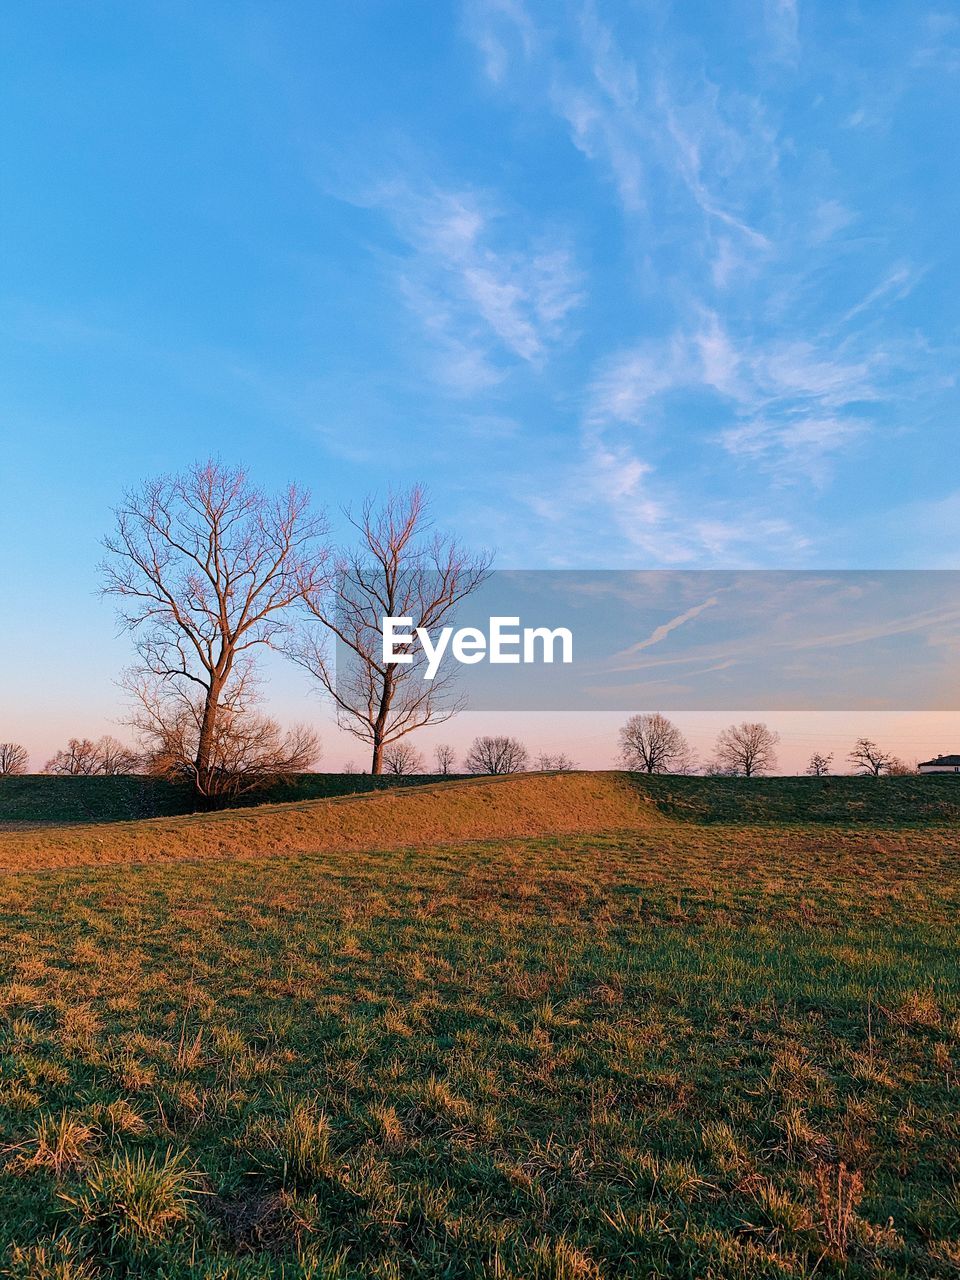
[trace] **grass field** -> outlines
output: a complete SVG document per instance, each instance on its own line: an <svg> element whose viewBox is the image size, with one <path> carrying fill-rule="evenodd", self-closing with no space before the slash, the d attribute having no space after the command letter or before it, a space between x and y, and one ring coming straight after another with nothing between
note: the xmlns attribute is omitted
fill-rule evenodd
<svg viewBox="0 0 960 1280"><path fill-rule="evenodd" d="M909 810L881 825L719 820L722 793L655 795L610 774L463 785L281 809L115 827L4 834L2 865L50 867L0 876L0 1236L3 1275L64 1280L86 1277L500 1277L504 1280L593 1280L618 1277L952 1276L960 1272L960 1018L957 919L960 842L945 815L924 824ZM90 836L134 849L144 838L165 856L138 864L56 866L56 842L92 863ZM421 845L409 835L428 814L442 845ZM176 831L202 848L206 861L183 861ZM530 830L556 812L566 835ZM217 856L218 827L231 830L231 856Z"/></svg>

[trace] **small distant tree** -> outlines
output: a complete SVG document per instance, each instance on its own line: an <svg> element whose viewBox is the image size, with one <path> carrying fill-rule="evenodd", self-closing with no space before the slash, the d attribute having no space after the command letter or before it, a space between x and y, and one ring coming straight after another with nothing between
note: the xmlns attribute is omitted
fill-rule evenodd
<svg viewBox="0 0 960 1280"><path fill-rule="evenodd" d="M909 776L917 772L916 765L912 765L906 761L899 757L893 756L888 763L887 768L887 772L889 776Z"/></svg>
<svg viewBox="0 0 960 1280"><path fill-rule="evenodd" d="M29 760L28 752L21 744L13 742L1 742L0 747L0 776L19 776L26 773Z"/></svg>
<svg viewBox="0 0 960 1280"><path fill-rule="evenodd" d="M649 773L689 772L693 755L685 738L677 726L659 712L637 714L631 717L620 730L620 758L625 768L632 771Z"/></svg>
<svg viewBox="0 0 960 1280"><path fill-rule="evenodd" d="M820 777L829 775L833 758L833 753L825 754L819 752L815 752L811 755L806 769L806 773L811 776Z"/></svg>
<svg viewBox="0 0 960 1280"><path fill-rule="evenodd" d="M554 754L546 753L541 753L537 756L534 766L536 770L544 772L565 772L574 771L577 767L574 761L564 752L559 752Z"/></svg>
<svg viewBox="0 0 960 1280"><path fill-rule="evenodd" d="M65 749L60 750L45 764L44 773L64 776L91 776L101 772L100 768L96 743L88 738L70 738Z"/></svg>
<svg viewBox="0 0 960 1280"><path fill-rule="evenodd" d="M777 766L776 747L780 735L761 722L744 722L738 725L732 725L719 733L715 745L715 758L720 772L736 776L752 777L774 772Z"/></svg>
<svg viewBox="0 0 960 1280"><path fill-rule="evenodd" d="M141 762L138 752L109 735L105 735L96 742L96 752L99 765L97 772L110 776L127 775L138 772Z"/></svg>
<svg viewBox="0 0 960 1280"><path fill-rule="evenodd" d="M526 771L528 764L528 752L521 742L509 736L482 736L475 739L469 749L465 759L466 772L476 775L489 775L510 774Z"/></svg>
<svg viewBox="0 0 960 1280"><path fill-rule="evenodd" d="M354 761L352 759L345 762L342 767L341 772L345 775L351 776L356 775L359 771Z"/></svg>
<svg viewBox="0 0 960 1280"><path fill-rule="evenodd" d="M455 771L456 755L453 747L448 744L440 744L435 747L434 754L435 773L445 776L451 774Z"/></svg>
<svg viewBox="0 0 960 1280"><path fill-rule="evenodd" d="M401 776L417 774L424 772L424 761L421 754L412 743L401 739L391 744L385 749L383 759L383 769L385 773Z"/></svg>
<svg viewBox="0 0 960 1280"><path fill-rule="evenodd" d="M892 753L883 750L873 741L862 736L856 742L848 757L860 774L877 777L888 771L891 763L895 758Z"/></svg>

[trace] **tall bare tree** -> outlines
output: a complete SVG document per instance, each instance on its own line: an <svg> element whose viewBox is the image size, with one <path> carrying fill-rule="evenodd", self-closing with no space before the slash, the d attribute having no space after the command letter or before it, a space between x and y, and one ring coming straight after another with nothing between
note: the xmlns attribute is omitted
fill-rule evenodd
<svg viewBox="0 0 960 1280"><path fill-rule="evenodd" d="M879 776L888 771L891 763L895 758L893 754L880 748L876 743L866 737L860 737L849 754L848 758L854 765L857 772L870 776Z"/></svg>
<svg viewBox="0 0 960 1280"><path fill-rule="evenodd" d="M326 566L324 520L311 511L308 496L295 486L272 498L251 483L244 470L210 461L192 466L181 474L153 479L126 494L116 513L117 531L105 540L104 592L121 598L121 617L135 637L141 664L134 676L152 676L166 699L166 712L174 723L201 707L193 768L198 793L209 796L216 771L217 722L222 704L231 704L234 721L244 700L234 693L249 675L255 650L281 647L291 628L291 613L300 602L319 593Z"/></svg>
<svg viewBox="0 0 960 1280"><path fill-rule="evenodd" d="M660 712L634 714L619 731L621 760L626 769L650 774L690 772L693 757L689 745L679 728Z"/></svg>
<svg viewBox="0 0 960 1280"><path fill-rule="evenodd" d="M26 773L29 760L27 750L21 744L13 742L0 742L0 776L19 776Z"/></svg>
<svg viewBox="0 0 960 1280"><path fill-rule="evenodd" d="M528 751L520 741L508 736L481 736L473 740L465 759L465 766L468 773L475 774L494 775L524 772L528 766Z"/></svg>
<svg viewBox="0 0 960 1280"><path fill-rule="evenodd" d="M779 735L765 724L756 722L745 722L728 727L717 736L715 747L715 756L722 772L747 777L751 777L773 772L777 767L776 746L779 741Z"/></svg>
<svg viewBox="0 0 960 1280"><path fill-rule="evenodd" d="M416 729L448 720L463 706L452 685L453 673L441 671L431 680L422 679L426 658L420 646L406 646L411 663L384 663L382 649L383 618L411 617L413 628L422 627L432 631L449 621L459 603L478 588L489 572L490 556L470 554L454 540L432 532L423 488L416 486L405 492L391 493L379 508L371 498L364 503L359 517L347 516L359 535L359 546L339 552L332 590L312 592L307 601L322 629L302 635L290 654L316 678L333 700L339 726L368 744L372 750L371 774L382 773L384 748ZM328 642L332 639L338 652L331 654Z"/></svg>
<svg viewBox="0 0 960 1280"><path fill-rule="evenodd" d="M435 772L439 775L446 776L451 774L455 771L456 755L454 748L448 744L438 744L434 750L434 756Z"/></svg>

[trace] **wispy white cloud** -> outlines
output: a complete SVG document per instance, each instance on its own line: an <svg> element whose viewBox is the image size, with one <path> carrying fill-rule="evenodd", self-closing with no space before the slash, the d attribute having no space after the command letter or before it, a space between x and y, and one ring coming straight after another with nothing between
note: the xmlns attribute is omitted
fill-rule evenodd
<svg viewBox="0 0 960 1280"><path fill-rule="evenodd" d="M570 248L559 235L517 235L515 221L506 217L490 197L481 192L435 188L415 192L407 184L394 184L378 190L368 201L387 213L406 250L394 260L394 269L404 297L441 354L440 375L449 386L471 393L502 379L511 360L540 368L552 347L565 337L569 318L583 300L581 276Z"/></svg>

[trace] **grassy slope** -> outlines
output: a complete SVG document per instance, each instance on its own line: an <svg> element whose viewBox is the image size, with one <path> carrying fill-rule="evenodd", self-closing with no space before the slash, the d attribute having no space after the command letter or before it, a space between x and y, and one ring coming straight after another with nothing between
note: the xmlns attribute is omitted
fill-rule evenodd
<svg viewBox="0 0 960 1280"><path fill-rule="evenodd" d="M127 821L186 814L192 810L192 793L187 785L136 776L102 777L62 777L47 775L28 775L23 777L0 778L0 824L71 823ZM240 798L234 807L248 807L259 804L310 800L418 784L439 779L428 777L373 777L363 774L298 774L288 780Z"/></svg>
<svg viewBox="0 0 960 1280"><path fill-rule="evenodd" d="M699 822L867 824L873 827L960 821L960 777L940 776L871 779L859 777L741 779L634 775L634 783L668 815ZM112 822L187 814L192 807L188 787L141 777L95 778L64 778L33 774L22 778L0 778L0 829L6 824ZM446 785L453 780L427 776L373 778L364 774L305 774L241 799L241 809L266 803L297 802L442 782Z"/></svg>
<svg viewBox="0 0 960 1280"><path fill-rule="evenodd" d="M9 869L234 856L256 856L322 849L376 849L466 839L632 829L667 821L622 775L608 773L516 776L495 779L481 778L332 799L130 823L52 827L0 832L0 869Z"/></svg>
<svg viewBox="0 0 960 1280"><path fill-rule="evenodd" d="M499 1276L503 1280L595 1280L636 1275L715 1277L954 1275L960 1267L957 1090L960 1049L960 969L957 928L960 846L950 825L895 830L676 822L608 774L603 809L583 776L490 782L262 812L146 824L141 830L198 833L260 820L259 841L298 812L315 840L338 811L358 839L372 817L383 853L349 849L264 859L57 870L0 879L0 1274L66 1280L90 1276L433 1278ZM449 824L452 815L484 836L510 820L517 836L406 851L383 836L394 823ZM635 831L532 839L517 835L563 810L569 823L634 814ZM60 831L66 841L124 828Z"/></svg>

